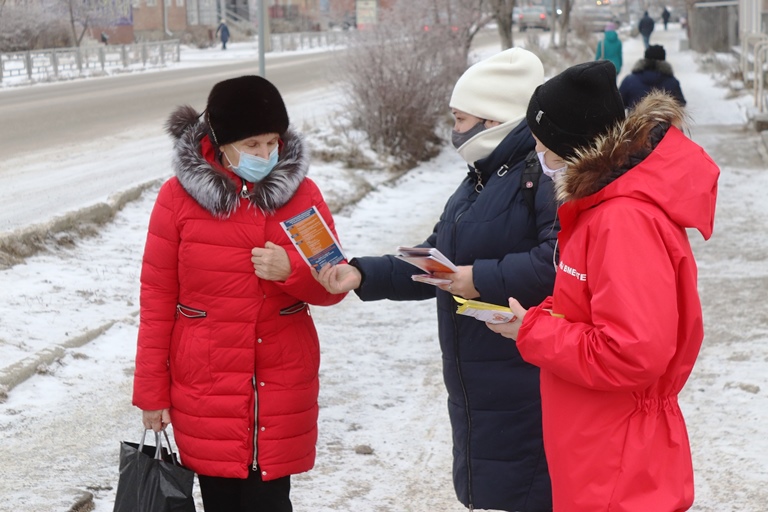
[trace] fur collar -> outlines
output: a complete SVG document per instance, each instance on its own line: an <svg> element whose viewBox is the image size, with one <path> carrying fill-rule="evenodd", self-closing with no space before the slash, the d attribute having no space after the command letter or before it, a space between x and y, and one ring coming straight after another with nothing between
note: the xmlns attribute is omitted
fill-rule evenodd
<svg viewBox="0 0 768 512"><path fill-rule="evenodd" d="M656 71L664 75L674 76L672 66L668 62L654 59L647 59L643 58L638 60L633 67L632 73L640 73L644 71Z"/></svg>
<svg viewBox="0 0 768 512"><path fill-rule="evenodd" d="M207 124L191 106L182 106L175 110L168 119L166 126L168 132L174 139L174 150L173 165L175 174L183 188L205 209L216 217L227 217L235 211L239 204L242 185L232 175L211 163L202 153L201 146L203 138L210 133ZM254 184L248 195L250 203L266 214L273 213L291 199L308 172L309 162L307 152L301 136L290 128L282 137L283 144L278 163L271 173L262 181Z"/></svg>
<svg viewBox="0 0 768 512"><path fill-rule="evenodd" d="M672 96L660 91L653 91L643 98L628 114L626 119L616 124L608 131L596 139L591 146L578 150L574 156L566 161L567 168L556 184L558 200L562 202L581 198L594 194L641 162L650 154L666 133L671 125L681 129L685 127L687 117L682 107Z"/></svg>

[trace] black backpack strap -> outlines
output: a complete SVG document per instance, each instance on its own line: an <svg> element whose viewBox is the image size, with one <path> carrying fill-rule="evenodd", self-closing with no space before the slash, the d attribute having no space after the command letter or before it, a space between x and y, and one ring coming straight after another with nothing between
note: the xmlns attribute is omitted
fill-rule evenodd
<svg viewBox="0 0 768 512"><path fill-rule="evenodd" d="M535 199L539 184L540 178L542 174L542 169L535 150L526 155L525 166L521 175L521 192L530 212L535 215Z"/></svg>

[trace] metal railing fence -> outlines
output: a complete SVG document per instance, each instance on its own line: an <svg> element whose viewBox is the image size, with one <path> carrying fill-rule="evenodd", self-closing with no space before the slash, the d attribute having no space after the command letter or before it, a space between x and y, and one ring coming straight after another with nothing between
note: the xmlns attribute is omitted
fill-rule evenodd
<svg viewBox="0 0 768 512"><path fill-rule="evenodd" d="M84 76L116 69L144 68L162 66L170 62L178 62L180 58L180 40L167 40L158 42L149 42L124 45L107 45L36 50L19 52L0 53L0 80L16 77L25 76L30 80L48 80Z"/></svg>
<svg viewBox="0 0 768 512"><path fill-rule="evenodd" d="M156 42L148 42L124 45L105 45L0 53L0 84L5 79L25 76L30 80L44 81L92 75L116 69L145 68L161 66L180 60L180 40L167 40ZM278 33L270 35L268 52L301 51L347 44L354 31L328 31L320 32Z"/></svg>
<svg viewBox="0 0 768 512"><path fill-rule="evenodd" d="M355 32L353 31L317 31L315 32L277 33L271 34L270 41L270 47L266 50L275 52L305 50L346 44Z"/></svg>

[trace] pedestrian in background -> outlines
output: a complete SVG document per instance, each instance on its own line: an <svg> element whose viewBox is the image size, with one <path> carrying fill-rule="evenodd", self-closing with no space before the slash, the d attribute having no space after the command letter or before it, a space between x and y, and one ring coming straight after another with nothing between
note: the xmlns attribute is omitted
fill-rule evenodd
<svg viewBox="0 0 768 512"><path fill-rule="evenodd" d="M650 37L654 29L655 24L653 19L649 15L648 11L645 11L643 16L640 20L638 24L638 30L642 37L643 38L644 46L647 49L650 44Z"/></svg>
<svg viewBox="0 0 768 512"><path fill-rule="evenodd" d="M666 31L668 27L668 23L670 19L671 13L665 6L662 12L662 18L664 26L664 30Z"/></svg>
<svg viewBox="0 0 768 512"><path fill-rule="evenodd" d="M528 165L539 166L534 143L524 119L529 97L544 78L543 64L534 54L521 48L510 48L473 65L457 80L449 105L455 119L452 143L469 167L469 172L447 203L431 235L420 246L437 248L460 268L457 273L435 275L450 281L437 287L410 279L419 269L391 255L354 258L349 263L323 268L317 278L333 293L354 290L363 301L436 299L438 327L453 443L453 481L458 500L470 509L540 512L551 511L551 491L542 442L538 369L522 360L517 348L473 318L456 314L457 303L452 295L506 305L508 295L519 294L526 305L534 306L551 293L555 270L552 263L558 227L552 179L539 173L535 199L529 206L524 189L536 186L522 178Z"/></svg>
<svg viewBox="0 0 768 512"><path fill-rule="evenodd" d="M133 404L141 409L144 426L158 432L172 422L182 463L198 475L205 512L291 512L290 476L313 468L317 438L319 345L308 304L330 305L339 302L345 295L330 295L316 280L279 223L315 206L333 231L334 222L317 186L307 177L309 152L299 134L291 129L281 94L269 81L257 76L244 76L217 83L211 90L203 116L187 105L173 112L166 127L174 139L174 176L161 187L151 215L141 274L140 321L134 380Z"/></svg>
<svg viewBox="0 0 768 512"><path fill-rule="evenodd" d="M614 64L616 71L616 75L618 75L623 65L623 54L622 43L616 31L616 26L613 22L606 23L603 39L598 42L595 56L595 60L607 60Z"/></svg>
<svg viewBox="0 0 768 512"><path fill-rule="evenodd" d="M564 202L557 213L563 226L559 236L560 259L553 296L528 311L512 298L509 302L517 320L488 327L516 341L523 359L540 367L545 446L552 480L554 511L581 512L613 510L625 512L684 511L690 508L694 499L693 472L688 435L678 399L699 352L703 337L702 311L697 286L697 269L686 230L694 227L708 240L713 229L719 169L705 151L685 136L685 114L678 101L662 91L649 94L626 116L610 64L591 62L571 67L542 85L533 95L526 117L540 149L546 149L565 164L557 185L558 199Z"/></svg>
<svg viewBox="0 0 768 512"><path fill-rule="evenodd" d="M672 67L665 59L666 53L664 47L660 45L651 45L645 51L643 59L639 59L634 66L631 73L622 80L619 90L626 109L630 109L651 91L656 90L666 91L679 102L681 106L687 105L679 82L674 76Z"/></svg>
<svg viewBox="0 0 768 512"><path fill-rule="evenodd" d="M222 50L227 50L226 45L230 37L230 31L226 22L226 20L222 20L216 31L216 35L219 35L222 43Z"/></svg>

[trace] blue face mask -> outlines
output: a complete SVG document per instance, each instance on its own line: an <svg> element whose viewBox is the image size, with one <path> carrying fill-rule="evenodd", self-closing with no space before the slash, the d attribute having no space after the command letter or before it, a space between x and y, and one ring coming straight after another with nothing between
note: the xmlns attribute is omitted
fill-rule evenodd
<svg viewBox="0 0 768 512"><path fill-rule="evenodd" d="M229 166L237 175L249 182L256 183L264 179L271 172L278 162L278 149L276 146L270 154L268 159L263 158L242 152L233 146L233 147L239 154L239 162L237 166L233 166L230 162Z"/></svg>

